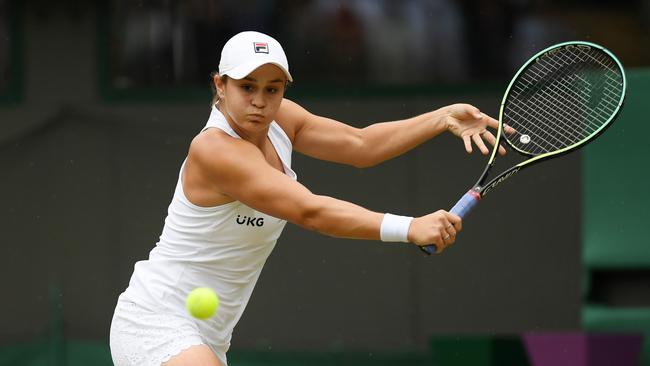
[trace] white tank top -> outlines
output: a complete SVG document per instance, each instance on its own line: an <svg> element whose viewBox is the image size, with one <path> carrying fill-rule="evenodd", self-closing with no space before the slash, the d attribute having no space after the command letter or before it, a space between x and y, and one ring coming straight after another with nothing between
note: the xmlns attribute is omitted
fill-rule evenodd
<svg viewBox="0 0 650 366"><path fill-rule="evenodd" d="M272 250L285 225L286 221L259 212L237 201L213 207L200 207L191 203L184 194L181 180L184 162L159 241L150 253L149 259L137 262L129 286L120 298L138 303L157 311L171 312L189 317L185 308L185 300L188 293L196 287L209 287L214 289L220 297L220 304L216 315L204 321L195 321L205 339L223 362L230 342L233 329L244 311L265 262ZM282 163L285 174L294 179L298 178L291 168L292 143L279 125L274 120L270 125L268 136ZM235 138L240 138L230 126L221 112L214 106L205 128L219 128Z"/></svg>

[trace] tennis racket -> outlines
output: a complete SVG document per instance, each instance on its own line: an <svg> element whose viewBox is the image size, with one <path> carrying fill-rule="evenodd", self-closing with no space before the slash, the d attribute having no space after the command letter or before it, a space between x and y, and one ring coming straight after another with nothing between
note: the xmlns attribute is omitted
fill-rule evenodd
<svg viewBox="0 0 650 366"><path fill-rule="evenodd" d="M511 81L501 102L496 140L486 167L477 182L449 211L463 218L474 209L479 200L500 184L521 170L547 159L562 155L581 147L594 140L611 124L622 108L626 89L626 77L621 63L610 51L594 43L573 41L554 45L537 53L522 66ZM505 170L489 180L489 174L495 162L498 148L503 138L507 145L527 159ZM428 255L436 251L435 245L419 247ZM504 134L504 123L514 128L515 132L511 134Z"/></svg>

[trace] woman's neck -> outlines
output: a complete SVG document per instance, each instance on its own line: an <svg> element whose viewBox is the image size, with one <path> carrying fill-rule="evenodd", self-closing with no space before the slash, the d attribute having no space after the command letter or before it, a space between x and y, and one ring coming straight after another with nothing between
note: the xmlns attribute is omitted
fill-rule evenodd
<svg viewBox="0 0 650 366"><path fill-rule="evenodd" d="M252 132L241 129L238 125L229 114L225 107L219 103L216 103L215 106L222 114L225 118L230 127L235 131L240 138L249 142L255 145L261 149L264 147L267 142L268 136L268 130L270 125L266 128L262 130Z"/></svg>

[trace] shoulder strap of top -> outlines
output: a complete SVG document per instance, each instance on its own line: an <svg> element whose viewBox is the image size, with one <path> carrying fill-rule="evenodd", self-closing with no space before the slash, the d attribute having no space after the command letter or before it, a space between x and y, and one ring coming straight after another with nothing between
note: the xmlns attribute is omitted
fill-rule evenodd
<svg viewBox="0 0 650 366"><path fill-rule="evenodd" d="M210 116L206 124L201 131L203 131L209 128L217 128L222 130L232 136L237 138L241 138L232 128L228 123L225 117L217 107L213 106Z"/></svg>

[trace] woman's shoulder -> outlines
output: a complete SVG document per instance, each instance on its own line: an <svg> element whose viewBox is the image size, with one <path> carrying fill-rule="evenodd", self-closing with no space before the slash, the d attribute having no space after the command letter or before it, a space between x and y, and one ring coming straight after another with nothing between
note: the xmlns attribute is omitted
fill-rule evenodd
<svg viewBox="0 0 650 366"><path fill-rule="evenodd" d="M284 98L276 115L275 120L285 132L291 141L293 141L297 131L302 127L307 119L309 112L303 107L290 99Z"/></svg>
<svg viewBox="0 0 650 366"><path fill-rule="evenodd" d="M217 128L208 128L195 136L191 141L188 152L188 160L213 164L219 161L223 158L227 158L238 154L232 154L238 150L245 149L247 144L242 140L231 136L224 131Z"/></svg>

